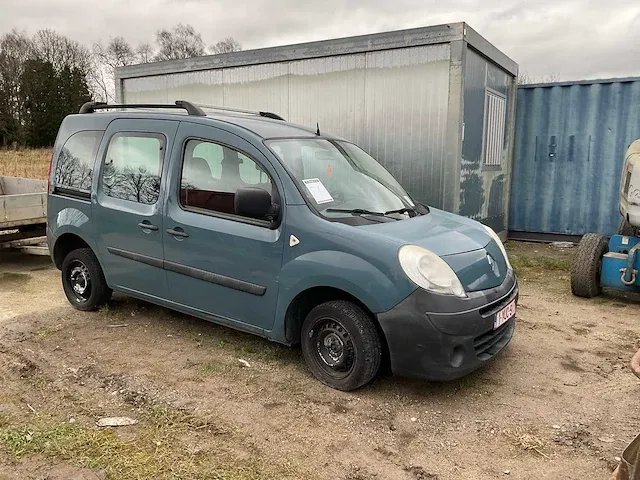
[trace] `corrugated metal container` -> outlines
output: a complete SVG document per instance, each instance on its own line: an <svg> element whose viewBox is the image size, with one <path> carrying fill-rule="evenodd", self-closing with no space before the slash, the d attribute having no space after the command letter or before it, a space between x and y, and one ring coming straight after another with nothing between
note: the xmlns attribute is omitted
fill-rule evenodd
<svg viewBox="0 0 640 480"><path fill-rule="evenodd" d="M518 91L515 152L509 227L511 231L529 234L543 233L581 235L587 232L614 234L621 218L618 212L619 185L625 152L632 141L640 137L640 78L626 78L605 80L529 85L520 86Z"/></svg>
<svg viewBox="0 0 640 480"><path fill-rule="evenodd" d="M506 231L513 141L516 64L464 23L446 25L188 59L124 67L117 71L116 87L118 100L130 103L171 102L180 99L206 104L275 112L292 122L313 127L319 124L321 129L357 143L386 167L416 200L483 221L499 231Z"/></svg>

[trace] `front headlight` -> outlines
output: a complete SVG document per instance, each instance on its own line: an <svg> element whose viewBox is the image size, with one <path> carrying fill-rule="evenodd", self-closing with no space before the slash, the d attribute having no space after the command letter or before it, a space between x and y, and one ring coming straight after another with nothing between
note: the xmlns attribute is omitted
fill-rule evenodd
<svg viewBox="0 0 640 480"><path fill-rule="evenodd" d="M444 295L453 295L463 298L467 296L456 274L447 263L434 253L422 247L415 245L405 245L399 249L399 262L406 275L417 285L425 290Z"/></svg>
<svg viewBox="0 0 640 480"><path fill-rule="evenodd" d="M509 270L513 269L509 261L507 253L503 243L499 237L492 228L489 227L485 225L483 225L483 226L497 244L501 251L504 257L507 267L508 271Z"/></svg>

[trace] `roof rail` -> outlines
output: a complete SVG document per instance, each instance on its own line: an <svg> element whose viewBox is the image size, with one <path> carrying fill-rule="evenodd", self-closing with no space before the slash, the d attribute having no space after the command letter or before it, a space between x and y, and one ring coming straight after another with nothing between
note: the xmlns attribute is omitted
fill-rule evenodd
<svg viewBox="0 0 640 480"><path fill-rule="evenodd" d="M254 115L272 119L284 121L284 118L274 113L266 111L255 111L243 109L229 107L223 106L217 106L201 104L197 104L197 106L202 108L214 110L225 111L235 113L241 113L250 115Z"/></svg>
<svg viewBox="0 0 640 480"><path fill-rule="evenodd" d="M185 109L189 115L200 116L206 116L206 114L199 106L187 101L178 100L173 104L108 104L104 102L99 102L93 101L84 103L78 112L81 114L92 113L99 110L123 108L156 109Z"/></svg>

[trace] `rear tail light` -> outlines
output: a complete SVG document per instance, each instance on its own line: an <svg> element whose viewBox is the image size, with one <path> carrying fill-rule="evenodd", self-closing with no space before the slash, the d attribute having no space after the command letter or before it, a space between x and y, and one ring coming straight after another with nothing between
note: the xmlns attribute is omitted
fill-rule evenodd
<svg viewBox="0 0 640 480"><path fill-rule="evenodd" d="M52 168L53 164L54 154L52 153L50 160L50 162L48 172L47 189L48 193L51 193L53 188L52 187L52 176L51 178L52 172Z"/></svg>

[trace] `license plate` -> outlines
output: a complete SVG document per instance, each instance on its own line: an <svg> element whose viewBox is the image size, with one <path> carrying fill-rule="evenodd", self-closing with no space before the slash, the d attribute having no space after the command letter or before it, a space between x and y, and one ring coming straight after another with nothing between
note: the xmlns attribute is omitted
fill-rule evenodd
<svg viewBox="0 0 640 480"><path fill-rule="evenodd" d="M498 328L509 320L515 316L516 310L516 301L514 300L505 307L497 313L494 319L494 329Z"/></svg>

